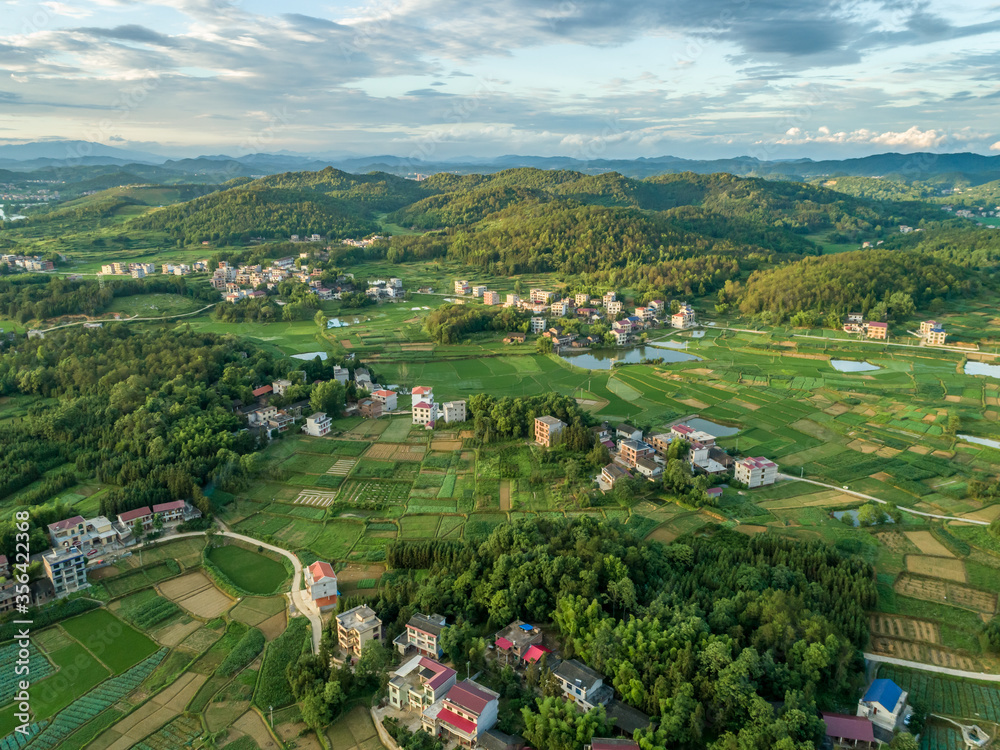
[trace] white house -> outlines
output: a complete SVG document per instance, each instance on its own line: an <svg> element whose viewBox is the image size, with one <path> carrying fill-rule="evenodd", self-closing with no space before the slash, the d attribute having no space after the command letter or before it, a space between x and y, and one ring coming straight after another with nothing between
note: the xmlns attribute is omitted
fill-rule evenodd
<svg viewBox="0 0 1000 750"><path fill-rule="evenodd" d="M546 319L543 317L532 317L530 323L530 328L531 332L536 334L541 333L546 329Z"/></svg>
<svg viewBox="0 0 1000 750"><path fill-rule="evenodd" d="M316 561L305 569L305 581L310 597L321 611L328 610L336 605L339 594L337 584L337 579L334 569L328 562Z"/></svg>
<svg viewBox="0 0 1000 750"><path fill-rule="evenodd" d="M391 390L376 390L372 392L372 398L383 404L383 411L392 411L397 409L397 394Z"/></svg>
<svg viewBox="0 0 1000 750"><path fill-rule="evenodd" d="M445 402L442 406L442 414L443 418L446 423L457 422L462 422L466 421L466 402L463 400L457 400L455 401Z"/></svg>
<svg viewBox="0 0 1000 750"><path fill-rule="evenodd" d="M893 681L889 679L875 679L858 704L857 716L867 717L875 724L890 731L896 728L906 709L908 693L901 688Z"/></svg>
<svg viewBox="0 0 1000 750"><path fill-rule="evenodd" d="M302 431L309 435L316 437L322 437L329 433L332 420L325 413L317 412L308 417Z"/></svg>
<svg viewBox="0 0 1000 750"><path fill-rule="evenodd" d="M776 480L777 470L777 464L763 457L749 457L736 461L734 475L735 479L751 488L773 484Z"/></svg>

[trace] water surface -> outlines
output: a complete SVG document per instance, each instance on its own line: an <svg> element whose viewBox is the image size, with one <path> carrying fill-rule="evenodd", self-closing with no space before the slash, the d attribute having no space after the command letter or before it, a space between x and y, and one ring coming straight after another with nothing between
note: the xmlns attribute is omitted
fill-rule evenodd
<svg viewBox="0 0 1000 750"><path fill-rule="evenodd" d="M592 349L576 350L568 349L558 354L561 358L577 367L594 370L610 370L614 362L620 362L632 364L640 362L645 359L661 359L665 362L670 363L701 360L700 358L683 352L670 349L650 346L641 346L626 350L600 349Z"/></svg>
<svg viewBox="0 0 1000 750"><path fill-rule="evenodd" d="M831 359L830 363L833 368L841 372L863 372L876 371L882 368L865 361L845 360Z"/></svg>
<svg viewBox="0 0 1000 750"><path fill-rule="evenodd" d="M993 365L981 362L967 361L964 368L964 373L972 375L980 375L997 378L1000 378L1000 365Z"/></svg>
<svg viewBox="0 0 1000 750"><path fill-rule="evenodd" d="M317 357L324 361L328 358L328 354L325 352L309 352L311 353L306 353L291 355L293 358L307 361L312 360Z"/></svg>

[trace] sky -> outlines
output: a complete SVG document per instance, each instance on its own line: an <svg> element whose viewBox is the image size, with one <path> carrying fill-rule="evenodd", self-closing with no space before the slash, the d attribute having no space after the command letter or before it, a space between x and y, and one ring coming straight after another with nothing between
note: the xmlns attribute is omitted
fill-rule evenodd
<svg viewBox="0 0 1000 750"><path fill-rule="evenodd" d="M1000 2L735 0L377 0L371 3L288 0L75 0L40 2L0 0L0 144L53 139L78 139L169 155L274 153L394 155L415 159L487 158L505 154L558 155L583 159L654 157L846 158L889 151L1000 153Z"/></svg>

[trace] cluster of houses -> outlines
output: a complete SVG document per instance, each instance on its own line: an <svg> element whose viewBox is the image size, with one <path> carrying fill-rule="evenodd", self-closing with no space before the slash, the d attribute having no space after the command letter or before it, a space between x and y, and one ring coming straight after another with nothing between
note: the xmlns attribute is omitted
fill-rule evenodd
<svg viewBox="0 0 1000 750"><path fill-rule="evenodd" d="M423 425L428 429L433 429L438 420L448 423L466 421L467 415L465 400L458 400L447 402L436 402L434 397L433 388L429 386L417 386L411 390L411 411L412 423L416 425Z"/></svg>
<svg viewBox="0 0 1000 750"><path fill-rule="evenodd" d="M220 261L210 281L212 287L221 292L225 300L234 303L242 299L267 296L265 290L274 290L281 281L292 279L309 286L309 293L317 295L320 300L340 299L343 293L354 291L353 274L344 274L338 277L337 282L332 289L326 287L322 281L323 269L317 266L313 267L302 261L310 257L308 253L300 253L298 268L295 257L289 256L273 260L269 267L258 264L234 266L225 261ZM371 282L377 291L368 290L368 294L378 299L388 298L390 288L402 295L402 282L398 279L382 282L384 287L380 292L377 282ZM329 257L327 253L320 253L319 260L325 260Z"/></svg>
<svg viewBox="0 0 1000 750"><path fill-rule="evenodd" d="M939 346L945 344L946 336L946 332L944 328L934 320L922 321L919 328L919 337L925 344Z"/></svg>
<svg viewBox="0 0 1000 750"><path fill-rule="evenodd" d="M393 277L388 280L381 279L369 280L366 292L366 296L378 302L387 301L392 302L396 302L404 298L405 294L403 287L403 281L399 278Z"/></svg>
<svg viewBox="0 0 1000 750"><path fill-rule="evenodd" d="M28 256L17 254L1 254L0 259L1 263L13 269L20 269L24 271L30 271L37 272L54 270L54 265L52 261L46 260L39 256Z"/></svg>
<svg viewBox="0 0 1000 750"><path fill-rule="evenodd" d="M692 472L713 475L733 473L734 479L752 488L773 484L777 478L777 464L763 457L750 457L735 459L717 445L715 436L684 423L675 424L667 431L644 437L642 430L623 422L613 430L605 423L592 429L596 440L608 448L613 460L603 468L596 480L602 491L611 490L621 480L643 477L653 482L662 476L670 445L675 440L683 440L689 445L687 459ZM548 422L552 417L536 418L536 443L549 446L553 426ZM713 487L706 491L710 497L721 495L721 488ZM561 431L563 423L559 422L555 433ZM539 439L540 433L545 441Z"/></svg>
<svg viewBox="0 0 1000 750"><path fill-rule="evenodd" d="M142 507L119 514L115 520L102 516L86 519L80 515L49 524L48 531L52 548L42 556L43 566L58 599L77 591L89 587L86 575L87 564L92 558L121 549L134 542L134 529L141 528L144 533L153 529L156 516L167 526L200 517L201 512L182 499L171 502Z"/></svg>
<svg viewBox="0 0 1000 750"><path fill-rule="evenodd" d="M449 624L443 615L414 613L393 645L404 661L389 675L387 705L382 716L390 715L458 747L515 750L525 747L524 739L497 731L499 695L470 678L459 681L457 671L443 663L442 634ZM564 698L584 712L603 704L622 737L592 739L591 750L606 750L638 747L630 738L636 730L649 726L649 717L615 699L613 687L604 683L603 675L577 659L560 659L540 627L517 619L493 635L489 650L498 663L522 671L544 659ZM909 712L906 692L890 679L875 679L858 702L856 715L823 713L827 735L833 745L870 748L891 740L894 730L904 727ZM338 645L348 659L357 659L368 642L383 640L383 626L372 607L361 605L336 615Z"/></svg>
<svg viewBox="0 0 1000 750"><path fill-rule="evenodd" d="M389 674L386 713L458 747L506 750L518 750L526 745L522 738L509 736L496 729L500 695L470 678L460 681L456 670L442 663L441 636L449 625L443 615L417 613L412 616L392 645L403 658L401 665ZM544 657L565 697L585 711L597 705L608 705L609 715L617 720L619 730L630 736L638 728L649 726L649 717L613 699L613 688L605 685L601 675L575 659L561 661L543 642L543 631L536 626L516 620L493 636L490 649L499 663L524 670ZM382 622L368 605L361 605L336 615L338 645L346 659L360 658L366 643L383 639ZM632 741L619 738L595 739L592 747L620 747L638 748Z"/></svg>
<svg viewBox="0 0 1000 750"><path fill-rule="evenodd" d="M368 247L377 242L385 239L385 237L381 235L373 235L372 237L360 240L352 239L344 239L339 241L344 245L360 248Z"/></svg>
<svg viewBox="0 0 1000 750"><path fill-rule="evenodd" d="M858 334L870 339L886 340L888 337L888 323L877 321L865 321L863 313L857 312L847 314L847 318L843 326L845 332Z"/></svg>
<svg viewBox="0 0 1000 750"><path fill-rule="evenodd" d="M146 277L155 273L156 267L154 263L135 262L129 263L113 262L113 263L102 265L101 272L104 275L112 275L129 276L135 279L141 279Z"/></svg>

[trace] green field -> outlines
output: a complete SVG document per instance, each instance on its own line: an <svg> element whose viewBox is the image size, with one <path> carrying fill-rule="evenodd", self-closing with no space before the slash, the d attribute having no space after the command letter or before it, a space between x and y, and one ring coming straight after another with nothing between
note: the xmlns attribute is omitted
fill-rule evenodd
<svg viewBox="0 0 1000 750"><path fill-rule="evenodd" d="M149 638L104 609L96 609L61 623L61 627L94 654L116 674L122 673L157 650L157 645Z"/></svg>
<svg viewBox="0 0 1000 750"><path fill-rule="evenodd" d="M284 565L263 555L235 545L227 545L211 549L208 554L209 559L235 584L246 591L256 594L272 594L287 580L288 575Z"/></svg>

